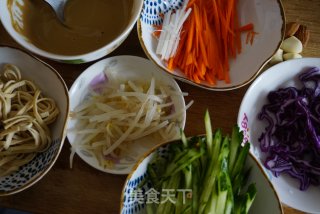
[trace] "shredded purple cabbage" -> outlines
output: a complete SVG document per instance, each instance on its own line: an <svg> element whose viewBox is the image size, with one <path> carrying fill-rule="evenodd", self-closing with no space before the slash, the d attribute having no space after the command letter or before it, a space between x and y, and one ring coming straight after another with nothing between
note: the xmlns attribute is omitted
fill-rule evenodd
<svg viewBox="0 0 320 214"><path fill-rule="evenodd" d="M268 125L265 130L261 135L259 139L261 151L267 153L267 157L264 163L265 167L273 172L274 176L278 176L282 173L286 173L300 182L300 190L305 190L311 185L320 185L320 69L316 67L309 69L300 75L299 79L304 86L300 89L293 87L283 88L270 92L267 98L269 103L264 105L258 116L259 119L267 121Z"/></svg>

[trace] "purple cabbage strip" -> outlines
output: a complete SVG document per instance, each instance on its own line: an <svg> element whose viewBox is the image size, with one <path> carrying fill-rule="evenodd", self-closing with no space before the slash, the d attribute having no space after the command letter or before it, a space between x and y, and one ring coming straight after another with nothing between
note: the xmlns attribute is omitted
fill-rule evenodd
<svg viewBox="0 0 320 214"><path fill-rule="evenodd" d="M101 93L101 89L102 89L106 82L108 82L108 78L106 74L104 73L105 72L101 73L97 75L93 78L89 84L90 88L97 93Z"/></svg>
<svg viewBox="0 0 320 214"><path fill-rule="evenodd" d="M268 95L268 104L264 105L258 116L258 119L266 121L268 124L259 139L261 151L268 154L264 163L266 168L272 171L275 176L279 176L282 173L286 173L300 182L300 190L306 190L311 185L320 185L320 69L316 67L309 69L298 77L304 86L300 89L293 87L282 88L275 91L271 91Z"/></svg>

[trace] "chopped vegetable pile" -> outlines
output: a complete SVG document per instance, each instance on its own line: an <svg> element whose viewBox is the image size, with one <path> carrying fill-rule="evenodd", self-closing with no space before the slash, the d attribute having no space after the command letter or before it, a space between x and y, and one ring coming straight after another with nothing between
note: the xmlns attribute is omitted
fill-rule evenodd
<svg viewBox="0 0 320 214"><path fill-rule="evenodd" d="M178 190L176 189L193 190L185 199L183 193L178 191L174 197L175 203L168 201L159 204L151 203L147 204L147 209L148 213L230 213L247 213L256 195L256 189L255 184L250 184L246 189L246 182L248 178L250 170L244 167L249 150L250 144L246 143L242 148L243 133L239 131L239 127L234 127L231 139L227 136L223 137L220 129L212 134L209 113L207 112L205 116L206 136L193 137L188 140L182 132L182 142L172 143L168 145L168 158L157 153L149 164L147 169L148 175L152 183L154 189L160 192L165 189ZM161 193L161 200L165 200L164 199Z"/></svg>
<svg viewBox="0 0 320 214"><path fill-rule="evenodd" d="M230 57L235 58L242 51L241 36L241 32L247 32L247 36L246 43L252 43L255 35L253 23L240 27L237 11L237 0L185 0L182 8L174 12L170 11L164 14L164 19L161 30L158 27L155 36L161 31L158 44L156 53L161 55L161 59L166 60L168 69L171 70L178 68L190 79L197 83L201 83L201 81L205 81L212 85L216 85L216 80L223 80L227 83L230 83L229 69L230 71L229 60Z"/></svg>
<svg viewBox="0 0 320 214"><path fill-rule="evenodd" d="M301 74L299 78L303 86L302 88L291 87L283 88L270 92L268 96L269 103L263 106L262 112L258 115L258 119L267 121L268 125L259 139L262 152L268 153L265 162L265 166L274 173L275 176L279 176L282 173L287 173L292 177L300 181L300 190L306 190L311 184L316 185L320 185L320 72L319 68L314 67Z"/></svg>
<svg viewBox="0 0 320 214"><path fill-rule="evenodd" d="M98 76L94 79L99 84L91 83L91 90L89 96L78 106L74 110L71 115L77 122L75 129L69 131L74 131L77 136L72 147L84 149L96 157L101 167L112 168L114 162L125 156L135 160L140 157L133 148L139 149L137 145L129 147L131 144L146 136L152 136L160 142L179 138L179 132L182 114L192 103L191 101L186 108L176 109L173 100L185 94L178 91L163 82L158 82L153 78L148 82L144 82L119 79L110 74L108 78L103 76ZM71 154L71 162L75 150Z"/></svg>

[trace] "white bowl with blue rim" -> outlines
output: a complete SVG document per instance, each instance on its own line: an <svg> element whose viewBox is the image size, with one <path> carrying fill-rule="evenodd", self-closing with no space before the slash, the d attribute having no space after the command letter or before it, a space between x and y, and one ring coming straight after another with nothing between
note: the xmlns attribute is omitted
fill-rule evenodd
<svg viewBox="0 0 320 214"><path fill-rule="evenodd" d="M6 30L13 39L22 46L33 53L53 60L65 63L76 64L84 63L93 61L103 57L107 55L113 51L123 43L130 33L134 26L139 16L142 6L142 0L137 0L133 1L133 7L131 12L130 10L131 15L127 25L119 35L113 40L99 49L78 55L63 55L51 53L39 48L33 44L25 37L15 30L14 24L15 25L19 26L17 22L23 17L24 10L19 9L24 6L24 0L2 0L0 3L0 18L3 25Z"/></svg>
<svg viewBox="0 0 320 214"><path fill-rule="evenodd" d="M35 158L28 163L20 167L18 171L12 173L6 176L0 177L0 196L10 195L24 190L30 187L36 183L48 173L53 166L59 155L63 145L64 140L66 136L66 128L69 110L69 97L67 88L62 78L54 68L31 55L21 50L5 46L0 46L0 67L8 63L16 65L20 69L22 78L27 79L32 81L40 88L44 95L54 99L60 112L55 122L49 126L51 133L52 143L49 148L45 151L37 154Z"/></svg>
<svg viewBox="0 0 320 214"><path fill-rule="evenodd" d="M288 175L283 173L276 177L272 172L265 168L264 163L266 157L266 153L261 152L259 138L269 124L265 121L258 120L258 115L261 111L263 106L268 103L267 96L270 91L274 91L280 88L285 88L291 86L298 88L303 87L297 76L307 69L313 67L320 67L320 58L301 58L303 59L290 60L273 66L267 70L256 79L248 89L242 101L238 115L238 124L244 132L245 138L246 141L250 141L252 146L250 151L259 161L267 174L269 179L273 184L278 193L282 203L295 209L308 213L320 213L320 204L318 199L320 198L320 190L319 186L310 185L308 189L304 191L299 190L299 181L292 178Z"/></svg>
<svg viewBox="0 0 320 214"><path fill-rule="evenodd" d="M148 193L152 192L155 193L152 188L152 184L148 179L147 168L148 164L153 158L157 154L165 157L169 155L168 151L168 144L175 143L181 143L181 141L170 141L172 142L167 142L152 149L143 156L140 160L135 166L132 171L128 176L124 185L121 196L120 205L120 214L139 214L146 213L146 206L145 202L149 196ZM248 183L256 183L257 190L257 194L249 213L270 214L270 213L275 214L283 213L282 206L280 202L279 198L273 186L269 180L268 180L267 176L259 164L255 157L250 154L247 159L246 167L251 167L250 175L248 179ZM142 194L136 197L132 196L135 195L135 191L138 191Z"/></svg>
<svg viewBox="0 0 320 214"><path fill-rule="evenodd" d="M154 25L159 25L163 22L161 14L165 14L170 10L178 9L182 6L183 0L144 0L144 3L140 18L137 23L138 36L142 47L146 55L165 72L170 74L175 78L193 85L210 90L223 91L236 89L244 86L254 80L279 48L283 40L285 28L285 18L284 11L281 0L238 0L238 12L240 25L244 25L250 23L254 23L254 28L258 35L256 36L252 45L246 45L246 35L242 34L242 53L238 55L236 59L230 59L230 75L231 83L229 84L219 80L216 85L211 85L206 81L202 81L201 83L197 83L187 78L185 74L178 69L171 71L167 70L167 64L161 60L160 56L156 54L157 40L152 34L155 30Z"/></svg>
<svg viewBox="0 0 320 214"><path fill-rule="evenodd" d="M184 129L186 118L185 103L184 98L181 94L181 89L174 79L170 76L164 73L149 60L141 57L123 55L125 56L116 56L107 58L99 61L86 69L76 80L69 91L70 97L70 110L71 112L86 99L88 99L89 93L91 89L97 82L100 84L108 84L108 77L110 74L114 78L124 81L138 81L142 83L149 83L152 77L157 82L165 83L178 93L178 95L171 97L174 106L173 109L184 109L181 115L178 116L177 121L178 128ZM69 119L67 133L67 137L72 147L81 159L91 166L103 172L115 174L128 174L136 163L136 160L140 158L138 157L134 160L130 157L125 156L117 157L112 166L104 167L100 165L95 155L94 155L89 151L77 146L77 133L73 130L77 130L76 126L78 122L77 118ZM127 149L135 154L142 155L150 149L159 144L163 143L163 139L148 135L130 143L134 146Z"/></svg>

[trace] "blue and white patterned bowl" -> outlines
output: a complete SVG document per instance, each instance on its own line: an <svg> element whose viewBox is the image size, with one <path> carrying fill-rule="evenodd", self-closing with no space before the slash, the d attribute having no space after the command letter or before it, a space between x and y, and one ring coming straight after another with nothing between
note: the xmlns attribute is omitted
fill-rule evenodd
<svg viewBox="0 0 320 214"><path fill-rule="evenodd" d="M162 144L154 148L144 155L144 156L134 167L132 171L128 176L125 183L121 196L120 209L121 214L141 214L146 213L146 199L148 194L152 194L156 193L152 187L151 183L148 179L147 168L148 164L153 158L157 153L161 156L167 157L169 155L168 151L168 145L172 143L181 143L181 141L170 141ZM256 183L257 191L257 195L253 204L250 210L250 213L268 214L270 213L274 214L283 213L282 207L278 196L274 188L263 170L254 156L250 154L247 159L246 166L252 168L248 183ZM133 199L132 195L138 196ZM141 186L141 182L145 183Z"/></svg>
<svg viewBox="0 0 320 214"><path fill-rule="evenodd" d="M0 46L0 67L7 63L13 64L19 67L23 78L31 80L39 87L45 95L54 99L59 109L60 113L56 121L49 127L51 132L51 137L53 141L50 147L44 152L40 153L30 162L19 168L19 170L7 176L0 177L0 196L10 195L26 189L34 184L42 178L51 168L57 159L62 148L66 133L65 134L67 120L69 111L69 97L67 88L61 76L49 65L21 50L9 47Z"/></svg>
<svg viewBox="0 0 320 214"><path fill-rule="evenodd" d="M246 35L242 34L242 53L235 59L230 59L230 75L231 83L228 84L223 81L218 81L216 85L211 85L206 81L202 81L201 83L197 83L191 80L179 69L175 69L172 71L167 70L167 63L162 60L160 56L156 54L157 40L152 34L155 30L154 25L160 25L162 22L162 17L158 14L164 14L171 10L180 8L185 0L144 0L143 7L137 25L138 36L142 47L147 56L151 60L166 72L175 78L193 85L210 90L221 91L231 90L239 88L248 84L256 78L280 46L284 36L285 26L285 20L284 11L281 0L238 0L238 10L240 25L244 25L253 22L255 30L259 33L256 37L252 45L246 45Z"/></svg>

